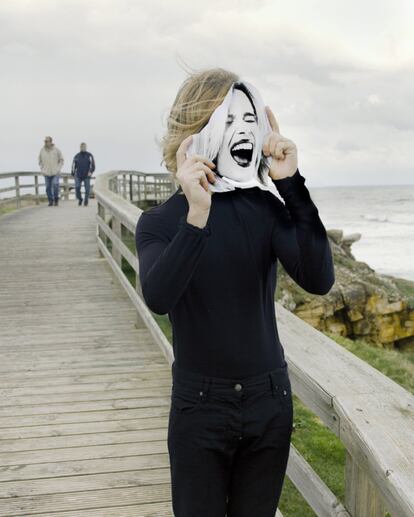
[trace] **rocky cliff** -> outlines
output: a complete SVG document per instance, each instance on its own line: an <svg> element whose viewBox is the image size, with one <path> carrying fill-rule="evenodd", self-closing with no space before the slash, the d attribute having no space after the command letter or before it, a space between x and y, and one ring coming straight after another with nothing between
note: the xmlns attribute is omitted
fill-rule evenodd
<svg viewBox="0 0 414 517"><path fill-rule="evenodd" d="M344 236L342 230L332 229L327 231L335 262L335 284L327 295L319 296L308 293L299 287L285 272L282 265L278 262L278 285L276 299L287 308L316 328L352 338L359 338L381 347L397 347L407 345L414 345L414 282L376 273L367 263L356 260L351 251L351 245L361 238L361 234L353 234Z"/></svg>

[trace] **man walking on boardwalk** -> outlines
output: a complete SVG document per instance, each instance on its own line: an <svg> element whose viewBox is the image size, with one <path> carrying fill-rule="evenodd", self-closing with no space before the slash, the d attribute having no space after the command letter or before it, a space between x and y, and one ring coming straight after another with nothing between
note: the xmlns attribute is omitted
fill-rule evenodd
<svg viewBox="0 0 414 517"><path fill-rule="evenodd" d="M84 206L87 206L90 192L90 179L95 169L95 161L93 155L87 151L86 143L82 142L80 145L80 152L74 156L72 164L72 170L71 174L75 177L75 182L76 196L78 200L78 205L82 206L81 184L84 182L85 193Z"/></svg>
<svg viewBox="0 0 414 517"><path fill-rule="evenodd" d="M46 136L44 140L44 145L40 151L38 160L41 172L45 179L46 193L49 201L48 206L57 206L59 198L59 177L64 161L62 153L55 145L52 140L52 137Z"/></svg>

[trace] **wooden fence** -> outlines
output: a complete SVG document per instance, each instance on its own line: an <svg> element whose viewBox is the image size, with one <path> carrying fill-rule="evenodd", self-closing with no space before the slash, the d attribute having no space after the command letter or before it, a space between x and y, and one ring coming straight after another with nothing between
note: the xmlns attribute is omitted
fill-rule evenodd
<svg viewBox="0 0 414 517"><path fill-rule="evenodd" d="M12 204L20 208L25 201L37 204L48 199L45 193L45 184L43 175L39 172L35 171L28 171L24 172L4 172L0 173L0 206ZM60 174L59 191L60 189L60 197L66 200L71 199L75 197L75 181L73 176L69 173L61 173ZM91 182L91 196L94 196L93 182ZM7 183L13 183L6 186L4 185Z"/></svg>

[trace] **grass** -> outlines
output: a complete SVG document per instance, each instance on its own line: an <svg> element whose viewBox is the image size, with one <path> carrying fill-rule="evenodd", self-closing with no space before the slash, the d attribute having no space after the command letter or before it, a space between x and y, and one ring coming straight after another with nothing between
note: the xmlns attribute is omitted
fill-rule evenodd
<svg viewBox="0 0 414 517"><path fill-rule="evenodd" d="M17 206L15 201L6 202L0 203L0 216L13 212L17 210L31 206L35 206L35 200L34 196L28 195L24 195L26 196L21 196L20 207ZM45 202L41 197L40 202Z"/></svg>
<svg viewBox="0 0 414 517"><path fill-rule="evenodd" d="M344 467L346 449L336 435L294 395L294 430L292 436L292 443L342 503L344 503L345 485ZM414 392L414 350L401 351L376 347L361 340L353 340L326 332L325 334L347 350L380 371L412 393ZM285 517L310 517L316 515L286 475L279 507ZM169 341L172 342L172 329L168 316L153 313L154 318ZM134 235L124 229L123 234L123 242L135 253ZM123 270L133 285L135 285L135 271L123 261ZM407 292L411 286L406 285Z"/></svg>

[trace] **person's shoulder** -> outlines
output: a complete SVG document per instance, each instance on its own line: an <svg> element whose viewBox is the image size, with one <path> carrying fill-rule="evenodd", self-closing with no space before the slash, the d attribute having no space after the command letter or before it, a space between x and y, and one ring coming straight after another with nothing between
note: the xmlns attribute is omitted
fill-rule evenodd
<svg viewBox="0 0 414 517"><path fill-rule="evenodd" d="M272 222L272 224L277 223L277 222L281 224L287 221L285 219L290 219L290 215L283 200L271 192L267 190L263 190L262 194L266 202L266 208L268 220Z"/></svg>
<svg viewBox="0 0 414 517"><path fill-rule="evenodd" d="M188 210L188 203L184 194L180 194L181 190L176 190L171 196L161 203L153 206L147 209L142 212L137 223L137 232L142 231L148 231L159 234L171 236L175 233L180 216Z"/></svg>

